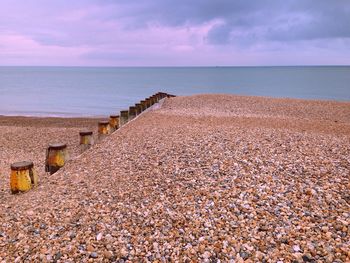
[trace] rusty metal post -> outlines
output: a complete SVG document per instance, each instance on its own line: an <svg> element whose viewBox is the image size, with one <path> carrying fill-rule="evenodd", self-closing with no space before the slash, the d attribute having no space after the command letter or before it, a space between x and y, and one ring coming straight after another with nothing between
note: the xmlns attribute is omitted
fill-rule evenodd
<svg viewBox="0 0 350 263"><path fill-rule="evenodd" d="M80 139L80 151L81 153L88 149L94 144L93 133L92 131L81 131L80 133L79 131Z"/></svg>
<svg viewBox="0 0 350 263"><path fill-rule="evenodd" d="M136 111L136 115L138 115L142 113L142 104L140 103L136 103L135 105Z"/></svg>
<svg viewBox="0 0 350 263"><path fill-rule="evenodd" d="M105 137L109 134L110 134L110 128L109 121L107 120L103 121L99 121L98 124L98 138L101 139Z"/></svg>
<svg viewBox="0 0 350 263"><path fill-rule="evenodd" d="M51 174L55 173L57 171L62 167L63 167L68 159L67 146L68 145L64 144L59 143L57 144L49 144L49 146L46 153L46 160L45 171L50 173Z"/></svg>
<svg viewBox="0 0 350 263"><path fill-rule="evenodd" d="M38 177L36 171L35 173L33 162L29 161L24 161L22 162L18 162L11 164L10 187L12 194L15 194L19 192L25 192L37 186L38 182Z"/></svg>
<svg viewBox="0 0 350 263"><path fill-rule="evenodd" d="M119 121L119 115L111 115L109 120L109 124L111 132L113 132L118 129Z"/></svg>
<svg viewBox="0 0 350 263"><path fill-rule="evenodd" d="M128 110L123 110L125 111L121 111L120 114L119 123L119 127L121 127L127 123L128 122L128 118L129 112Z"/></svg>
<svg viewBox="0 0 350 263"><path fill-rule="evenodd" d="M136 117L136 107L134 106L130 106L129 109L128 117L128 121L130 121Z"/></svg>

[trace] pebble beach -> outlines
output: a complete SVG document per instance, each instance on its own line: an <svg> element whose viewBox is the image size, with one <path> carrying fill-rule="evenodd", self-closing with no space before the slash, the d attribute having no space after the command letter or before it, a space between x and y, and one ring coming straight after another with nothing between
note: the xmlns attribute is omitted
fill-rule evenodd
<svg viewBox="0 0 350 263"><path fill-rule="evenodd" d="M146 112L81 154L78 147L79 131L85 128L97 131L97 118L60 118L0 117L0 262L301 262L350 262L350 102L319 101L224 95L196 95L194 96L167 98L161 106ZM29 192L12 195L9 188L10 163L31 159L39 175L39 186ZM55 174L49 175L44 172L45 150L50 142L66 142L71 160Z"/></svg>

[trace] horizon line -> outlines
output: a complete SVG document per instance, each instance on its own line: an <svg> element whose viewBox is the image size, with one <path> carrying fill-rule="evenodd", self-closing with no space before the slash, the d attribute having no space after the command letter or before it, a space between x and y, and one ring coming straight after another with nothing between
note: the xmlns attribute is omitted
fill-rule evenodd
<svg viewBox="0 0 350 263"><path fill-rule="evenodd" d="M87 65L88 66L74 65L69 66L63 65L0 65L0 67L50 67L55 68L53 67L68 68L226 68L259 67L349 67L350 65L350 64L345 65L341 64L325 64L319 65L321 64L317 64L313 65L241 65L243 66L237 65L218 65L212 66L208 65L202 66L204 65L179 66L166 66L162 65L156 66L100 66L102 65L97 66L93 66Z"/></svg>

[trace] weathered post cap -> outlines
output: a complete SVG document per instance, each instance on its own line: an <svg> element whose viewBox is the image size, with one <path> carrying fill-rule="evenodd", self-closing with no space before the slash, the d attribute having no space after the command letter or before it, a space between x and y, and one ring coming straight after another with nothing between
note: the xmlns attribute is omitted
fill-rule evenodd
<svg viewBox="0 0 350 263"><path fill-rule="evenodd" d="M109 121L107 120L103 120L105 121L99 121L98 124L101 125L108 125L109 123Z"/></svg>
<svg viewBox="0 0 350 263"><path fill-rule="evenodd" d="M128 110L124 110L120 112L122 116L123 115L124 117L124 115L128 115Z"/></svg>
<svg viewBox="0 0 350 263"><path fill-rule="evenodd" d="M11 170L17 170L17 171L21 170L25 170L33 168L33 162L29 161L20 161L22 162L18 162L11 164Z"/></svg>
<svg viewBox="0 0 350 263"><path fill-rule="evenodd" d="M119 118L119 115L110 115L110 118Z"/></svg>
<svg viewBox="0 0 350 263"><path fill-rule="evenodd" d="M53 144L49 144L49 149L60 150L65 148L68 146L64 143L55 143Z"/></svg>
<svg viewBox="0 0 350 263"><path fill-rule="evenodd" d="M81 131L79 132L80 136L92 135L94 133L91 131Z"/></svg>
<svg viewBox="0 0 350 263"><path fill-rule="evenodd" d="M134 106L130 106L129 109L129 114L136 114L136 107Z"/></svg>

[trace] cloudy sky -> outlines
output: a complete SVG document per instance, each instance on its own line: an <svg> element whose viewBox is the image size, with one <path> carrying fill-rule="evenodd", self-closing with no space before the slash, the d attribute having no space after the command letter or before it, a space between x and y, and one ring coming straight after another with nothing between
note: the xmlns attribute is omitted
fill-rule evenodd
<svg viewBox="0 0 350 263"><path fill-rule="evenodd" d="M323 65L327 64L338 65L350 64L350 0L175 0L24 0L0 0L0 65L52 65L75 66L174 66L285 65Z"/></svg>

